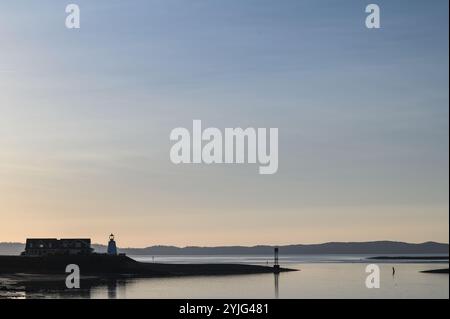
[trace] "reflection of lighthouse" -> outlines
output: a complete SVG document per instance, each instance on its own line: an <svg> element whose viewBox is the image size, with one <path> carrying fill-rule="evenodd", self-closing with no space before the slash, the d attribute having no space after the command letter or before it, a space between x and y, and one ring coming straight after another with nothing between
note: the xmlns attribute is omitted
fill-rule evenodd
<svg viewBox="0 0 450 319"><path fill-rule="evenodd" d="M116 244L114 240L114 236L112 233L109 237L110 240L109 240L107 252L110 255L117 255L117 249Z"/></svg>

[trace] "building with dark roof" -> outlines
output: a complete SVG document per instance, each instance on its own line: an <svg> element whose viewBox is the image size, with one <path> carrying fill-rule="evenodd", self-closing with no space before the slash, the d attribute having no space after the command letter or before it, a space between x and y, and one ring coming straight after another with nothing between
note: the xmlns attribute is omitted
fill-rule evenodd
<svg viewBox="0 0 450 319"><path fill-rule="evenodd" d="M66 239L44 238L31 238L26 240L26 244L25 251L21 254L24 256L37 256L60 255L84 255L91 254L93 250L91 247L91 239Z"/></svg>

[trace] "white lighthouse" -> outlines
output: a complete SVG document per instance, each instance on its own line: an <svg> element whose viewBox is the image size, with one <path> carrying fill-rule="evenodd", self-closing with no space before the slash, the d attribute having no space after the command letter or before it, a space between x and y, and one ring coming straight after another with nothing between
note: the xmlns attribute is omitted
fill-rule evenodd
<svg viewBox="0 0 450 319"><path fill-rule="evenodd" d="M107 251L108 255L117 255L117 249L113 234L112 233L109 237L110 240L109 241Z"/></svg>

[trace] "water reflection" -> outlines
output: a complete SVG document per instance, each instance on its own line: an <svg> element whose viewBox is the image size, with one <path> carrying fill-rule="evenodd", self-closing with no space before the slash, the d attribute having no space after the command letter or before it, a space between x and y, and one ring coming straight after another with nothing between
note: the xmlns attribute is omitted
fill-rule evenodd
<svg viewBox="0 0 450 319"><path fill-rule="evenodd" d="M0 294L0 298L17 298L38 299L45 298L68 299L89 299L97 297L97 292L106 292L103 298L116 299L119 288L121 289L121 293L125 293L126 285L126 279L109 278L103 279L93 277L81 279L80 285L80 289L70 289L65 286L65 278L60 276L55 277L49 276L24 276L13 276L0 278L1 289Z"/></svg>
<svg viewBox="0 0 450 319"><path fill-rule="evenodd" d="M107 285L108 297L108 299L116 299L117 297L117 288L118 288L117 284L117 280L110 280ZM125 282L123 285L125 286Z"/></svg>
<svg viewBox="0 0 450 319"><path fill-rule="evenodd" d="M364 283L366 279L365 265L358 263L339 264L333 263L291 265L296 269L302 269L302 271L276 274L261 274L247 275L150 278L131 278L109 279L81 278L81 289L66 289L65 284L65 276L57 278L50 276L12 275L8 277L0 275L0 298L90 298L94 299L151 298L264 298L384 298L441 298L448 299L449 292L448 287L449 277L445 274L429 274L420 272L431 268L429 264L380 264L381 276L381 289L367 289ZM446 268L449 264L434 264L433 268ZM393 265L396 271L393 276Z"/></svg>
<svg viewBox="0 0 450 319"><path fill-rule="evenodd" d="M278 273L274 273L274 281L275 295L275 299L279 299L279 278L280 274Z"/></svg>

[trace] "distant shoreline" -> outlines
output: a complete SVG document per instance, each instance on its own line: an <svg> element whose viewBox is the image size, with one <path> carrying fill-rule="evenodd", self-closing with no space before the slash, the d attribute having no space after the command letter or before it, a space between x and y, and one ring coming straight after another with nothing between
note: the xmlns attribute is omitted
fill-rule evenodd
<svg viewBox="0 0 450 319"><path fill-rule="evenodd" d="M370 257L366 259L375 260L445 260L449 261L449 256L378 256L374 257Z"/></svg>
<svg viewBox="0 0 450 319"><path fill-rule="evenodd" d="M410 243L391 241L373 241L371 242L331 242L319 244L304 244L284 245L230 246L207 247L191 246L186 247L164 246L152 246L144 248L120 248L120 242L118 242L119 252L129 255L140 256L190 256L201 255L216 256L220 255L224 256L229 255L262 255L267 256L272 255L275 247L279 248L281 256L294 255L367 255L375 256L406 255L412 256L417 254L429 256L438 255L449 255L449 245L446 243L426 242L422 243ZM0 243L0 255L19 255L24 249L25 245L21 243ZM102 253L106 252L107 245L92 244L95 252Z"/></svg>

